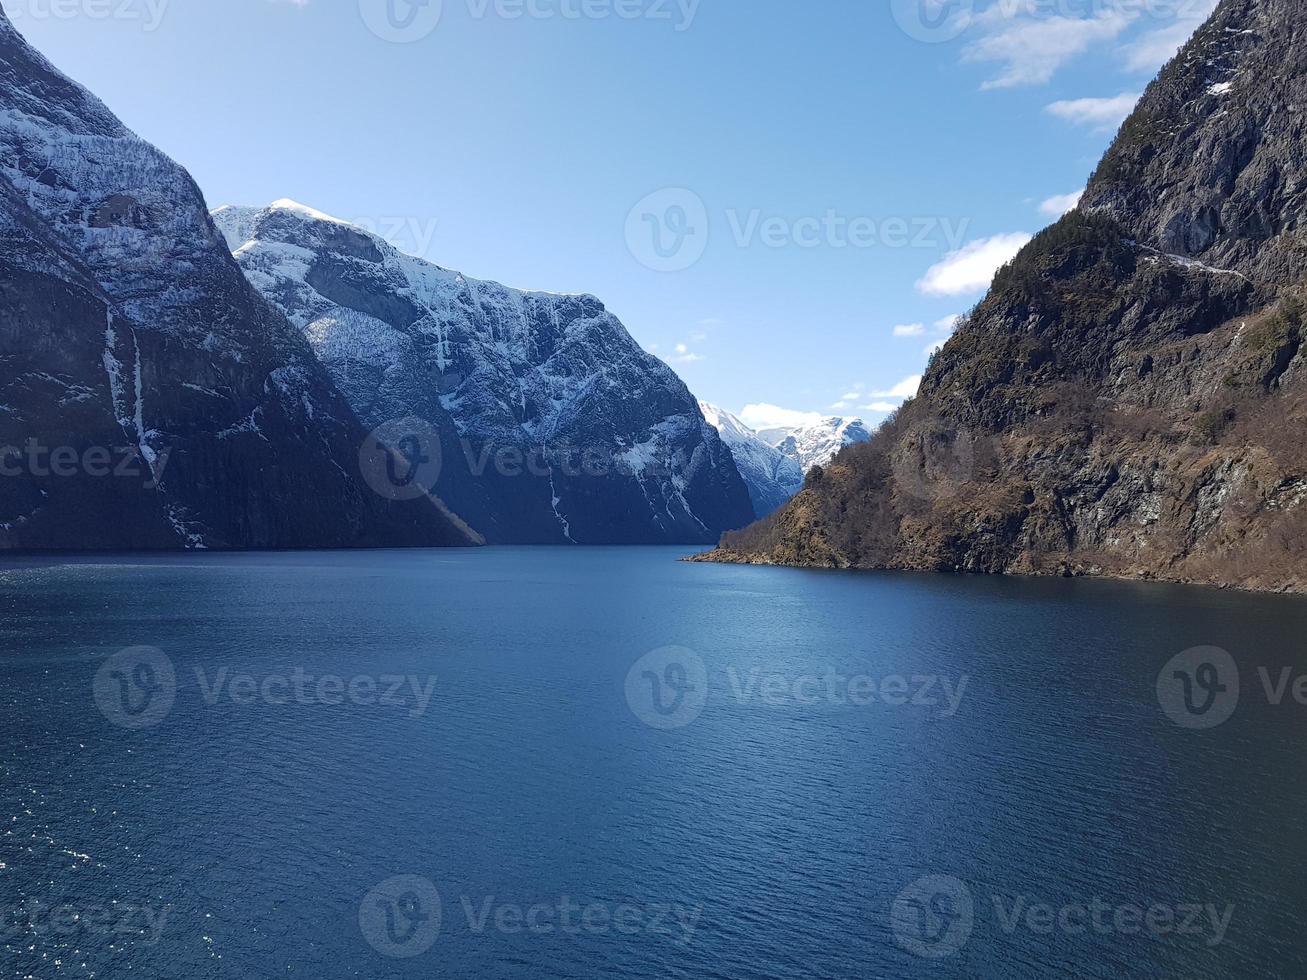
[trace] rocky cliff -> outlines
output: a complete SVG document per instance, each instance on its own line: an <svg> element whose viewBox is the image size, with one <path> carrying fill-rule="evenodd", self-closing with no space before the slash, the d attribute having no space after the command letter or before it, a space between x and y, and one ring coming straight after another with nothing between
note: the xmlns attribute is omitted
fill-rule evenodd
<svg viewBox="0 0 1307 980"><path fill-rule="evenodd" d="M997 275L989 293L930 365L918 395L865 444L844 450L829 466L814 471L796 499L770 519L724 538L715 560L845 567L1139 577L1275 590L1307 590L1307 356L1303 352L1307 263L1307 13L1299 0L1227 0L1150 87L1093 176L1079 208L1040 235Z"/></svg>
<svg viewBox="0 0 1307 980"><path fill-rule="evenodd" d="M432 487L461 517L493 543L613 544L708 543L756 516L730 451L703 417L696 401L674 371L639 347L619 321L594 296L522 291L462 275L401 252L377 235L288 200L263 209L222 207L214 215L249 280L300 330L351 405L369 425L423 428L441 462Z"/></svg>
<svg viewBox="0 0 1307 980"><path fill-rule="evenodd" d="M204 200L186 171L125 128L103 104L36 54L0 11L0 412L0 548L44 549L321 547L468 544L475 537L432 498L400 500L368 488L360 463L367 434L300 334L250 287L209 218Z"/></svg>

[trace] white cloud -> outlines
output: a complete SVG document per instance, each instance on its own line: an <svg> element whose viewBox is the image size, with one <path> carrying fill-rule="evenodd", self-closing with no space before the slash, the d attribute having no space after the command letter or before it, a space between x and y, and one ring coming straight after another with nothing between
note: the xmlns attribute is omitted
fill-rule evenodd
<svg viewBox="0 0 1307 980"><path fill-rule="evenodd" d="M899 406L898 404L884 401L878 401L862 406L863 410L868 412L880 414L887 414L896 410Z"/></svg>
<svg viewBox="0 0 1307 980"><path fill-rule="evenodd" d="M947 342L947 340L941 339L933 342L926 347L923 352L928 358L943 348Z"/></svg>
<svg viewBox="0 0 1307 980"><path fill-rule="evenodd" d="M896 325L893 329L893 335L896 337L915 337L923 335L925 331L925 326L921 323L912 323L914 324Z"/></svg>
<svg viewBox="0 0 1307 980"><path fill-rule="evenodd" d="M904 399L915 397L919 388L922 379L922 375L915 375L905 378L889 390L873 392L873 397L880 399Z"/></svg>
<svg viewBox="0 0 1307 980"><path fill-rule="evenodd" d="M918 290L926 295L945 296L962 295L983 290L989 286L997 270L1015 256L1032 239L1028 233L1013 232L975 241L952 253L930 268L916 285Z"/></svg>
<svg viewBox="0 0 1307 980"><path fill-rule="evenodd" d="M964 49L963 60L973 62L1000 62L1002 66L997 76L983 83L982 89L1002 89L1046 83L1066 63L1098 43L1115 40L1129 27L1135 18L1135 14L1113 9L1109 3L1089 17L1054 16L1040 17L1013 15L1012 5L999 3L992 6L975 20L976 27L984 34Z"/></svg>
<svg viewBox="0 0 1307 980"><path fill-rule="evenodd" d="M1123 48L1127 70L1153 75L1174 56L1197 29L1214 11L1218 0L1194 0L1183 5L1184 9L1173 24L1147 32Z"/></svg>
<svg viewBox="0 0 1307 980"><path fill-rule="evenodd" d="M698 362L705 359L702 355L692 352L686 343L679 343L674 346L674 356L670 359L670 363L687 364Z"/></svg>
<svg viewBox="0 0 1307 980"><path fill-rule="evenodd" d="M1041 202L1039 209L1041 213L1054 217L1060 217L1077 207L1084 193L1084 188L1074 192L1061 195L1055 195Z"/></svg>
<svg viewBox="0 0 1307 980"><path fill-rule="evenodd" d="M767 403L754 403L745 406L737 416L746 424L755 430L783 427L799 427L813 425L824 420L820 413L791 410Z"/></svg>
<svg viewBox="0 0 1307 980"><path fill-rule="evenodd" d="M1090 126L1097 132L1116 130L1132 112L1142 93L1126 92L1114 97L1100 98L1087 98L1057 101L1048 105L1045 111L1078 125Z"/></svg>

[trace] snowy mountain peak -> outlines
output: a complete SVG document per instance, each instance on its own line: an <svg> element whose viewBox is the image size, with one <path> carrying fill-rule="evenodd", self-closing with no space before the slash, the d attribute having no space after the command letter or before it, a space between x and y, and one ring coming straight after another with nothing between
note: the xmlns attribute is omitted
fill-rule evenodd
<svg viewBox="0 0 1307 980"><path fill-rule="evenodd" d="M273 202L269 206L269 210L288 211L310 220L323 221L344 225L350 223L288 198L284 198Z"/></svg>
<svg viewBox="0 0 1307 980"><path fill-rule="evenodd" d="M869 441L871 432L860 418L832 416L812 425L796 427L779 427L762 430L757 433L762 440L799 464L805 473L815 466L827 466L845 446Z"/></svg>
<svg viewBox="0 0 1307 980"><path fill-rule="evenodd" d="M797 462L766 442L736 416L712 404L700 400L699 405L705 418L718 432L731 451L748 488L758 517L766 516L781 506L803 486L804 472Z"/></svg>
<svg viewBox="0 0 1307 980"><path fill-rule="evenodd" d="M743 423L738 417L710 403L700 400L699 405L707 421L725 437L729 435L738 438L756 438L756 432Z"/></svg>

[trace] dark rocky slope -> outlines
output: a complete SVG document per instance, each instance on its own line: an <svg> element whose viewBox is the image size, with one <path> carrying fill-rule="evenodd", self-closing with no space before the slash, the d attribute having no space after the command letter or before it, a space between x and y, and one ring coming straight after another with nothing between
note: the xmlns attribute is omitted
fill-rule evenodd
<svg viewBox="0 0 1307 980"><path fill-rule="evenodd" d="M813 473L795 501L770 519L724 539L713 560L846 567L1142 577L1273 590L1307 590L1307 356L1303 352L1307 198L1307 11L1298 0L1226 0L1147 92L1094 175L1080 207L1038 237L996 277L992 289L931 364L918 395L867 444L846 449L830 466Z"/></svg>
<svg viewBox="0 0 1307 980"><path fill-rule="evenodd" d="M32 50L0 11L0 430L0 548L42 549L316 547L468 544L475 537L432 498L393 502L364 485L359 459L367 434L297 331L250 287L209 218L203 198L186 171L126 129L101 103Z"/></svg>

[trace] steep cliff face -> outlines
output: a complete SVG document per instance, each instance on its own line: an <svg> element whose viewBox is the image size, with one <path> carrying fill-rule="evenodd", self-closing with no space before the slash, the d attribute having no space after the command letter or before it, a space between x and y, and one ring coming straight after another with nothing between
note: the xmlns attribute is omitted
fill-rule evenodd
<svg viewBox="0 0 1307 980"><path fill-rule="evenodd" d="M392 500L366 487L359 460L367 435L298 332L248 285L210 220L202 196L185 170L126 129L104 105L33 51L0 11L0 384L0 548L299 547L470 543L474 538L434 500Z"/></svg>
<svg viewBox="0 0 1307 980"><path fill-rule="evenodd" d="M1287 0L1226 0L1146 94L1093 177L1079 209L1040 235L1008 266L927 371L919 393L865 445L852 447L809 477L805 490L773 518L724 539L714 559L828 566L1139 577L1285 590L1307 590L1307 371L1304 363L1307 185L1303 106L1307 104L1307 12Z"/></svg>
<svg viewBox="0 0 1307 980"><path fill-rule="evenodd" d="M756 516L730 451L703 417L693 396L670 368L640 348L619 321L593 296L522 291L471 278L402 253L380 237L289 200L263 208L219 208L214 217L250 281L300 329L353 408L372 427L400 419L417 420L439 443L440 469L435 489L461 517L494 543L602 544L707 543Z"/></svg>

